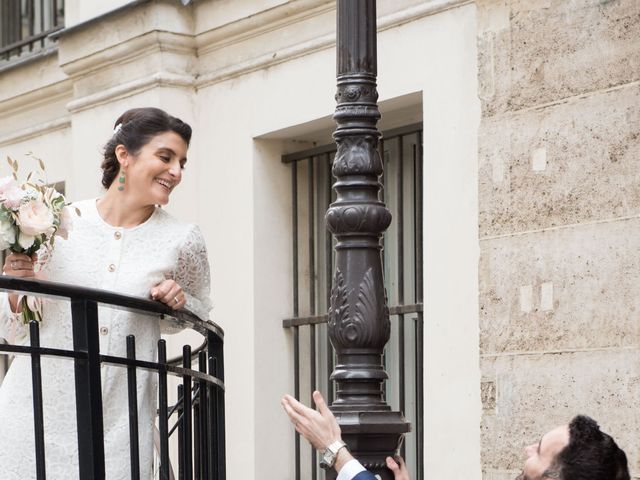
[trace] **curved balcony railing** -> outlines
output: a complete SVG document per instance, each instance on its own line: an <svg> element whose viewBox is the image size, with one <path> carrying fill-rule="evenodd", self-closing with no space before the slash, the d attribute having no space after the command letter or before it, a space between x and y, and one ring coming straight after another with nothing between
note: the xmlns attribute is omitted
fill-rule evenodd
<svg viewBox="0 0 640 480"><path fill-rule="evenodd" d="M31 357L34 419L34 443L37 479L44 480L46 476L41 367L42 357L68 358L75 363L76 416L78 437L79 478L86 480L101 480L105 478L105 453L103 433L103 408L101 390L101 365L106 364L127 369L131 475L132 479L140 479L140 460L138 450L138 406L136 388L136 371L145 370L157 373L158 390L159 473L162 480L171 480L175 477L169 460L169 437L177 430L178 440L178 478L187 480L196 479L225 480L225 429L223 331L217 324L202 320L187 310L175 311L158 302L111 292L39 280L28 280L3 275L0 279L0 291L10 291L70 301L73 332L73 350L42 347L39 340L39 324L34 321L29 325L30 345L0 345L0 354L27 355ZM135 354L135 339L132 334L126 338L127 356L123 357L101 354L99 347L98 304L150 315L157 315L158 319L169 317L204 336L205 342L193 353L189 345L183 346L183 357L167 361L165 340L158 340L157 362L138 360ZM182 381L177 387L177 403L168 405L168 376L179 377ZM192 369L192 359L197 354L198 370Z"/></svg>

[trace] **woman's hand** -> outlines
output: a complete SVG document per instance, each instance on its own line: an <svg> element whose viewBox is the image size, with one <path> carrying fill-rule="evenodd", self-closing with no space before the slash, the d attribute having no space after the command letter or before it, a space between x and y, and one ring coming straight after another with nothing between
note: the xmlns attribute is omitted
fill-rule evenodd
<svg viewBox="0 0 640 480"><path fill-rule="evenodd" d="M25 254L12 253L6 256L3 268L3 272L7 275L25 278L35 278L34 264L36 260L36 254L30 257ZM11 309L14 313L18 313L22 310L18 303L18 294L9 292L8 297Z"/></svg>
<svg viewBox="0 0 640 480"><path fill-rule="evenodd" d="M173 279L166 279L153 287L150 292L151 298L166 304L173 309L177 310L185 306L186 300L183 290Z"/></svg>
<svg viewBox="0 0 640 480"><path fill-rule="evenodd" d="M27 278L35 277L34 267L34 263L36 260L36 254L30 257L25 254L12 253L6 256L3 270L6 275Z"/></svg>

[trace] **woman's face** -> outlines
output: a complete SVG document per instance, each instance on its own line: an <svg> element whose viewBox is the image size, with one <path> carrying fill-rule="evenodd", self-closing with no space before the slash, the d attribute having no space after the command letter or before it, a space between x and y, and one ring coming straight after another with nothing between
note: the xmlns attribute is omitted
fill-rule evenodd
<svg viewBox="0 0 640 480"><path fill-rule="evenodd" d="M125 192L138 203L143 206L152 205L166 205L169 200L169 195L180 182L182 178L183 169L187 160L186 156L188 147L185 141L176 133L172 131L167 131L154 136L135 156L125 153L122 163L125 167ZM116 177L115 182L120 181Z"/></svg>

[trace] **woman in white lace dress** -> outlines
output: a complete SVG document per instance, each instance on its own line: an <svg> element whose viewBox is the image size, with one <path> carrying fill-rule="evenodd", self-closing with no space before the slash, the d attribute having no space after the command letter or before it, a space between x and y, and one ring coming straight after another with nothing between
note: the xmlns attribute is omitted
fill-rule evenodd
<svg viewBox="0 0 640 480"><path fill-rule="evenodd" d="M109 290L158 300L175 309L186 307L205 320L210 309L209 292L209 268L204 240L197 226L181 223L158 207L168 203L171 192L181 181L192 130L188 125L158 109L146 108L126 111L117 121L113 135L105 147L102 182L106 190L102 197L75 203L83 215L75 219L68 240L58 239L53 252L44 265L41 276L47 280ZM30 358L21 356L15 358L0 388L0 480L22 480L35 478L34 434ZM47 479L66 480L78 478L78 469L73 362L65 359L43 358L44 422ZM104 365L101 369L107 480L123 480L130 478L126 369ZM154 317L101 307L99 313L101 354L125 356L127 335L135 334L137 358L155 361L157 344L161 331L174 331L177 326ZM152 479L153 435L156 407L156 375L138 371L139 426L141 479ZM40 340L43 346L72 349L70 304L66 301L46 300L44 306ZM15 337L17 343L27 343L26 330L15 313L17 299L15 295L2 294L0 309L0 337ZM4 267L5 274L26 277L34 276L33 264L27 256L14 254L7 257Z"/></svg>

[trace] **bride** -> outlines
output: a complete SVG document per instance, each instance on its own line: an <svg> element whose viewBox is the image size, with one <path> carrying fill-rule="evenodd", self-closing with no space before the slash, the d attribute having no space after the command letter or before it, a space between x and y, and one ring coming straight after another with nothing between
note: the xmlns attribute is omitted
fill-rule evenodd
<svg viewBox="0 0 640 480"><path fill-rule="evenodd" d="M187 308L203 319L208 319L210 278L205 243L199 228L176 220L158 206L167 204L171 193L181 182L192 130L189 125L159 109L140 108L127 111L116 120L114 131L104 150L102 183L106 191L100 198L73 203L82 213L75 220L67 241L59 237L49 259L41 259L39 278L155 299L175 309ZM42 362L45 445L47 479L56 480L78 479L78 461L73 364L70 360L45 358ZM30 357L15 358L0 388L0 476L1 480L36 479ZM115 480L130 478L126 368L103 365L101 370L106 464L106 479ZM176 331L177 326L157 317L99 307L100 354L126 356L126 336L135 334L138 359L156 360L156 344L162 332ZM153 438L156 404L154 375L145 371L138 371L140 464L141 479L152 479ZM70 303L62 300L48 300L44 303L40 337L42 346L72 349ZM17 342L27 344L27 330L18 317L17 295L2 293L0 300L0 337L16 337ZM33 260L25 255L10 254L4 264L4 274L28 278L35 276Z"/></svg>

